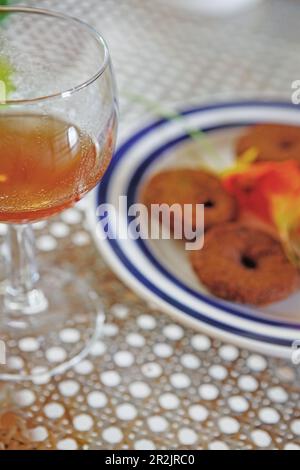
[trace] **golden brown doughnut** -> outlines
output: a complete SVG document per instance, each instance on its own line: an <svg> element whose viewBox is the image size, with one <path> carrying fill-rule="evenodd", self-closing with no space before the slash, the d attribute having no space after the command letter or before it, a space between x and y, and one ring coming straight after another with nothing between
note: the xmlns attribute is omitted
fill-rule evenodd
<svg viewBox="0 0 300 470"><path fill-rule="evenodd" d="M203 250L192 251L190 257L193 268L200 280L213 294L226 300L255 305L267 304L284 299L292 293L299 286L299 279L297 270L287 259L279 242L263 232L243 226L237 223L230 223L217 226L209 230L205 237Z"/></svg>

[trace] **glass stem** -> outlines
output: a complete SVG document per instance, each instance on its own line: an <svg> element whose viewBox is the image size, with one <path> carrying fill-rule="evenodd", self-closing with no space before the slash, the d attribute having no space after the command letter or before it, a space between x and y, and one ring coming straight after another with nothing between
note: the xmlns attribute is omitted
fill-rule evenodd
<svg viewBox="0 0 300 470"><path fill-rule="evenodd" d="M7 235L6 254L7 284L4 297L5 307L12 312L27 314L32 314L41 313L47 309L48 302L43 293L38 287L38 282L40 277L38 272L35 254L35 243L33 230L31 226L22 224L16 225L8 225Z"/></svg>

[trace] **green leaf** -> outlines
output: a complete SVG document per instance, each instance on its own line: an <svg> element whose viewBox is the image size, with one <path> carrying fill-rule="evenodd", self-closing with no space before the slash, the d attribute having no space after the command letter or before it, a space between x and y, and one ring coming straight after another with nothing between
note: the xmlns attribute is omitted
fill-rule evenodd
<svg viewBox="0 0 300 470"><path fill-rule="evenodd" d="M14 71L13 67L8 59L4 57L0 57L0 80L4 83L7 95L12 92L16 89L14 84L13 81L13 77Z"/></svg>
<svg viewBox="0 0 300 470"><path fill-rule="evenodd" d="M10 0L0 0L0 6L3 5L4 5L4 6L9 4L10 2ZM0 21L1 21L6 17L7 13L0 13Z"/></svg>

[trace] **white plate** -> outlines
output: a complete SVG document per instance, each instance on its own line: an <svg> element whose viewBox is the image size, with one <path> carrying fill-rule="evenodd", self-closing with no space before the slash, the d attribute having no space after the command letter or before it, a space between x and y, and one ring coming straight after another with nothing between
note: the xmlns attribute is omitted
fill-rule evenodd
<svg viewBox="0 0 300 470"><path fill-rule="evenodd" d="M202 331L241 346L272 355L290 357L292 343L300 338L300 292L283 301L260 309L223 301L209 294L195 276L190 266L183 244L170 240L142 240L103 238L96 235L103 232L103 223L95 217L95 205L90 217L96 242L102 254L113 269L132 289L171 315L176 320L181 321ZM103 203L113 204L118 211L119 196L127 196L129 205L139 201L138 194L141 186L150 173L155 172L164 167L177 166L196 166L201 161L215 167L226 166L234 158L233 149L233 142L241 127L258 122L272 122L300 124L300 113L297 107L286 103L264 102L238 102L219 104L185 110L179 120L160 120L153 122L133 133L119 147L104 179L96 192L96 205ZM214 159L205 150L203 145L191 139L189 130L201 129L206 131L219 157ZM127 206L118 212L119 222L126 231L129 222L127 216ZM111 220L110 233L115 231Z"/></svg>

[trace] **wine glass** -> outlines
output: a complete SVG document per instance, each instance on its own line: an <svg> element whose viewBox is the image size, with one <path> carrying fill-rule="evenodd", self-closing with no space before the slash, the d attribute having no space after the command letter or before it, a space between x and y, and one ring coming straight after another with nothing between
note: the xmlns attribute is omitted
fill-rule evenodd
<svg viewBox="0 0 300 470"><path fill-rule="evenodd" d="M0 222L7 224L7 243L6 247L7 277L4 294L0 298L0 339L6 350L6 364L0 366L0 380L39 380L64 371L80 360L89 352L97 337L104 319L104 314L98 297L84 280L74 274L69 266L42 266L40 273L37 268L32 223L56 214L74 205L100 181L111 159L115 144L117 125L117 100L115 83L108 48L100 34L84 22L59 13L41 9L22 7L0 7Z"/></svg>

